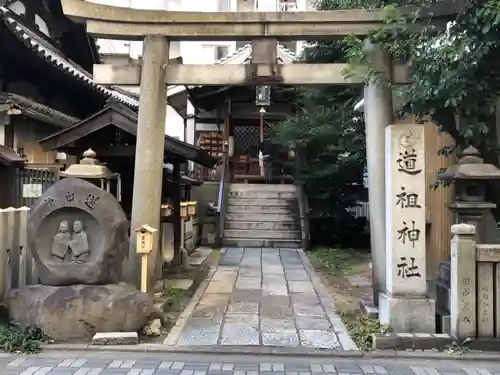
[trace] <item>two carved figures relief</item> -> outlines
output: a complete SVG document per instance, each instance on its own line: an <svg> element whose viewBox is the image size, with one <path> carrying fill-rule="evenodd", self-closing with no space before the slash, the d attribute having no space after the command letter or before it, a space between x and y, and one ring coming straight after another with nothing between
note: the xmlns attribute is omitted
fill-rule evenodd
<svg viewBox="0 0 500 375"><path fill-rule="evenodd" d="M83 221L79 220L75 220L72 224L72 233L69 229L69 223L66 219L60 222L58 232L54 237L52 243L52 249L51 253L53 261L64 263L68 262L81 264L80 263L88 262L90 253L88 237L83 225Z"/></svg>

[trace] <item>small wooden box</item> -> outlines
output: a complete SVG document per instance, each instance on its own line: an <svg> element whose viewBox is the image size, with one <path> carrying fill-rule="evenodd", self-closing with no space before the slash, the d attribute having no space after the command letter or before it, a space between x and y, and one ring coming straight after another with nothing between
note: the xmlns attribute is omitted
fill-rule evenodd
<svg viewBox="0 0 500 375"><path fill-rule="evenodd" d="M188 216L195 216L196 214L196 207L197 203L196 201L192 201L190 202L186 202L188 206L187 208L188 212L187 211Z"/></svg>
<svg viewBox="0 0 500 375"><path fill-rule="evenodd" d="M151 253L153 249L154 235L157 231L157 230L153 228L148 225L144 225L139 228L135 230L137 238L136 251L139 254L147 254Z"/></svg>
<svg viewBox="0 0 500 375"><path fill-rule="evenodd" d="M180 214L181 218L187 218L188 216L188 206L187 202L181 202L180 205Z"/></svg>

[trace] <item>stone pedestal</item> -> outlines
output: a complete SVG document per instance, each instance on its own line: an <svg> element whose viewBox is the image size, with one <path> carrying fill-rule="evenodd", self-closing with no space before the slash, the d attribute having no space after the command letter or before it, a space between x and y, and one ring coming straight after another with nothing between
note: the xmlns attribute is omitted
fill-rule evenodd
<svg viewBox="0 0 500 375"><path fill-rule="evenodd" d="M379 296L379 319L381 324L389 326L394 332L405 333L415 332L418 333L435 333L435 301L425 297L391 297L387 294L381 293Z"/></svg>
<svg viewBox="0 0 500 375"><path fill-rule="evenodd" d="M43 285L36 285L10 291L7 297L6 302L11 320L23 327L37 326L53 339L57 341L86 340L90 339L98 332L136 332L153 319L164 319L162 312L155 307L153 301L149 295L137 291L134 287L121 284L112 284L108 285L77 285L56 287Z"/></svg>
<svg viewBox="0 0 500 375"><path fill-rule="evenodd" d="M386 286L386 293L382 293L379 298L380 323L390 326L394 332L407 332L430 333L435 331L435 302L427 298L425 229L426 231L426 220L425 197L427 187L425 180L424 129L422 125L406 124L387 126L386 133Z"/></svg>

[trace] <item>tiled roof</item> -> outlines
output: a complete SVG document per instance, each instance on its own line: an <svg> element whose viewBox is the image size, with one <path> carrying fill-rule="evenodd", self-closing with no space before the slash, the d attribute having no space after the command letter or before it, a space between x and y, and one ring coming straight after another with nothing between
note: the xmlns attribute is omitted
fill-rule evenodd
<svg viewBox="0 0 500 375"><path fill-rule="evenodd" d="M6 25L19 40L23 42L26 47L32 50L49 63L63 72L91 86L97 91L101 93L106 97L115 99L122 103L132 107L137 108L139 104L138 100L130 96L120 93L97 84L93 80L91 74L73 62L63 57L61 52L23 25L13 17L9 16L12 14L10 10L4 6L0 6L0 13Z"/></svg>
<svg viewBox="0 0 500 375"><path fill-rule="evenodd" d="M251 58L252 54L252 49L251 44L246 44L234 52L234 53L216 61L214 64L224 65L227 64L244 64L249 62ZM277 55L279 62L285 64L289 64L293 62L296 58L296 54L284 46L278 43L277 50ZM185 86L170 85L172 86L168 86L167 92L167 96L175 95L180 93L186 90Z"/></svg>
<svg viewBox="0 0 500 375"><path fill-rule="evenodd" d="M30 99L20 95L4 92L0 92L0 103L9 110L16 109L20 111L26 116L60 128L68 126L80 121L78 118L73 117Z"/></svg>
<svg viewBox="0 0 500 375"><path fill-rule="evenodd" d="M216 61L215 64L222 64L220 65L228 64L246 63L251 57L252 49L251 44L247 44L236 50L234 53ZM284 46L279 43L277 47L277 52L278 60L286 64L294 61L296 57L296 54Z"/></svg>

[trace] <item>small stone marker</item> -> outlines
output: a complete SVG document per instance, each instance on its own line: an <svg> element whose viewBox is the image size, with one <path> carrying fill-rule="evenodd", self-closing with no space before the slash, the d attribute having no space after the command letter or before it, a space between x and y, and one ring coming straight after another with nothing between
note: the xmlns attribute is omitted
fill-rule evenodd
<svg viewBox="0 0 500 375"><path fill-rule="evenodd" d="M137 332L99 332L94 335L92 342L93 345L135 345L139 343L139 340Z"/></svg>
<svg viewBox="0 0 500 375"><path fill-rule="evenodd" d="M425 180L425 159L424 126L416 124L397 124L386 127L386 194L386 293L381 293L379 297L380 323L391 327L397 333L402 332L435 333L435 308L434 301L427 298L426 267L426 203L425 198L427 187Z"/></svg>

